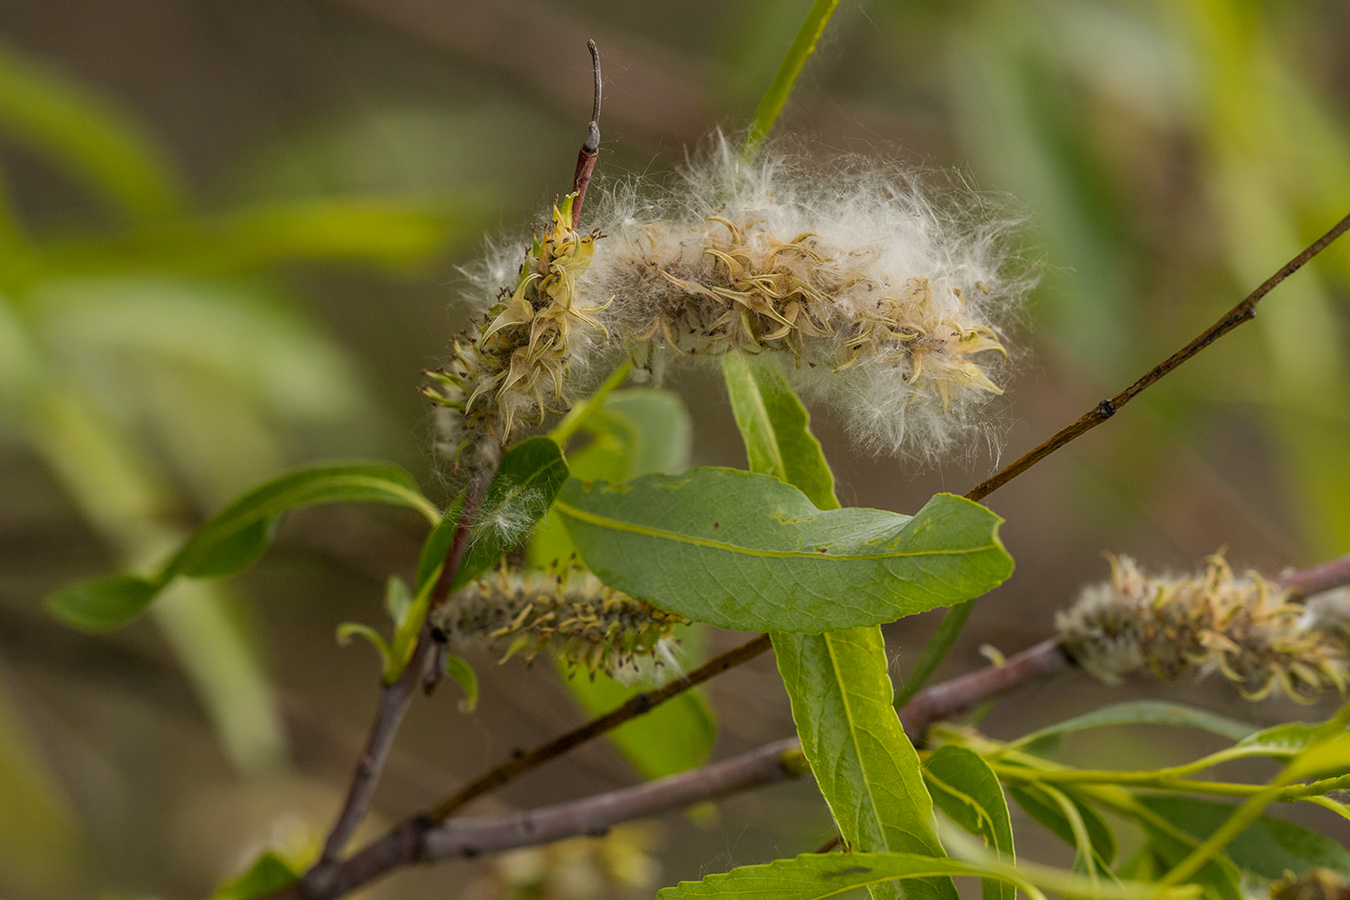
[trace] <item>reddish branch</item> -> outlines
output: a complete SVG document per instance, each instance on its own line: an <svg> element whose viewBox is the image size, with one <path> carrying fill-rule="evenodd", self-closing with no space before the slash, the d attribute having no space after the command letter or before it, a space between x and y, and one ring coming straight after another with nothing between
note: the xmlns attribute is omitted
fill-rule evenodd
<svg viewBox="0 0 1350 900"><path fill-rule="evenodd" d="M1307 597L1350 583L1350 554L1306 569L1288 572L1274 579L1275 583L1293 592L1297 598Z"/></svg>
<svg viewBox="0 0 1350 900"><path fill-rule="evenodd" d="M601 106L602 82L598 50L594 40L588 40L588 48L592 57L594 84L593 113L588 128L588 134L579 152L573 185L573 190L577 195L572 207L572 226L574 230L578 227L587 189L597 162L600 136L598 121Z"/></svg>

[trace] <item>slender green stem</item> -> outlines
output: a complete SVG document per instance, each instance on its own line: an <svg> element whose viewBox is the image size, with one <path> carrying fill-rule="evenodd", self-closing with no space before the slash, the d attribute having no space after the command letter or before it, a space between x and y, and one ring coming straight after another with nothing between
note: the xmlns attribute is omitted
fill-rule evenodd
<svg viewBox="0 0 1350 900"><path fill-rule="evenodd" d="M814 51L817 43L837 5L839 0L814 0L776 75L760 101L742 148L744 158L752 158L779 116L807 59Z"/></svg>
<svg viewBox="0 0 1350 900"><path fill-rule="evenodd" d="M1266 789L1267 785L1192 780L1147 773L1073 770L1066 772L1029 771L1021 766L994 765L992 770L1002 778L1039 784L1059 783L1128 785L1133 788L1150 788L1172 792L1244 797L1249 797ZM1273 799L1284 802L1303 800L1329 792L1350 788L1350 775L1319 780L1309 784L1287 785Z"/></svg>
<svg viewBox="0 0 1350 900"><path fill-rule="evenodd" d="M568 442L593 414L602 407L607 396L624 383L631 373L631 362L626 359L592 395L576 404L550 433L549 437L563 449Z"/></svg>
<svg viewBox="0 0 1350 900"><path fill-rule="evenodd" d="M1227 847L1241 832L1258 819L1269 804L1276 801L1289 784L1308 774L1302 764L1305 757L1339 733L1350 718L1350 703L1345 703L1337 714L1320 726L1314 739L1289 762L1279 776L1239 806L1221 826L1217 829L1190 854L1160 880L1160 884L1179 884L1192 876Z"/></svg>

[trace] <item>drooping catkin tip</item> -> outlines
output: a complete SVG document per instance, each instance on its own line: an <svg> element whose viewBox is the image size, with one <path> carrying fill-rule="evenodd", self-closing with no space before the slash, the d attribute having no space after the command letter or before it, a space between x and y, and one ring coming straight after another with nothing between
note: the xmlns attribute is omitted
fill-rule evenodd
<svg viewBox="0 0 1350 900"><path fill-rule="evenodd" d="M1344 694L1350 675L1350 648L1343 620L1311 616L1304 606L1291 602L1289 592L1253 573L1238 576L1217 553L1199 575L1178 577L1149 575L1128 557L1111 557L1111 580L1085 588L1075 606L1056 615L1063 648L1080 667L1109 684L1142 669L1168 681L1192 671L1202 675L1217 672L1236 684L1248 699L1262 699L1277 689L1299 702L1311 702L1329 689Z"/></svg>

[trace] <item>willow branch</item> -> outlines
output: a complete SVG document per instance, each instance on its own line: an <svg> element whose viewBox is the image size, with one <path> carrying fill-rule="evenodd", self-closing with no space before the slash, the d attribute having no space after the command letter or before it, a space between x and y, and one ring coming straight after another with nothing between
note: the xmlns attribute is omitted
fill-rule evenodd
<svg viewBox="0 0 1350 900"><path fill-rule="evenodd" d="M478 856L484 853L547 843L572 837L602 834L614 825L711 800L799 776L807 771L796 738L774 742L733 758L651 782L568 803L502 816L457 820L430 827L424 820L410 820L361 851L342 864L334 896L349 892L402 865Z"/></svg>
<svg viewBox="0 0 1350 900"><path fill-rule="evenodd" d="M1339 558L1304 569L1287 572L1272 580L1277 584L1289 590L1298 598L1309 597L1328 590L1350 584L1350 553Z"/></svg>
<svg viewBox="0 0 1350 900"><path fill-rule="evenodd" d="M1287 263L1211 326L1184 347L1154 367L1127 388L1110 398L1102 401L1078 419L1018 459L978 485L964 496L976 502L996 490L1062 447L1109 419L1130 400L1236 327L1255 317L1257 304L1272 290L1347 231L1350 227L1349 214L1328 231Z"/></svg>
<svg viewBox="0 0 1350 900"><path fill-rule="evenodd" d="M272 900L333 900L403 866L478 855L489 852L548 843L570 837L601 834L620 822L656 815L797 777L808 772L796 738L777 741L728 759L662 779L568 803L503 816L453 820L439 823L428 813L409 818L350 857L337 868L321 893L298 893L296 884L276 894ZM901 722L916 742L931 723L1059 672L1068 665L1056 641L1047 641L1009 659L1004 665L987 668L921 692L900 713Z"/></svg>
<svg viewBox="0 0 1350 900"><path fill-rule="evenodd" d="M932 724L947 719L979 704L1004 695L1032 683L1047 679L1069 667L1070 663L1057 637L1044 641L1009 658L1002 664L985 668L922 690L898 711L905 733L917 744L921 742Z"/></svg>
<svg viewBox="0 0 1350 900"><path fill-rule="evenodd" d="M439 644L434 638L430 627L424 620L410 660L396 681L382 686L374 720L358 759L341 809L325 840L319 859L303 877L300 883L302 895L314 897L326 895L343 851L368 812L386 759L418 684L434 684L434 668ZM435 607L445 600L468 546L468 539L481 499L478 491L472 491L463 506L441 571L432 593L431 606Z"/></svg>
<svg viewBox="0 0 1350 900"><path fill-rule="evenodd" d="M654 690L636 694L619 707L553 740L505 760L441 801L423 815L434 824L442 821L471 801L515 779L524 773L616 728L690 689L765 652L771 646L768 634L760 636L716 657L697 669Z"/></svg>

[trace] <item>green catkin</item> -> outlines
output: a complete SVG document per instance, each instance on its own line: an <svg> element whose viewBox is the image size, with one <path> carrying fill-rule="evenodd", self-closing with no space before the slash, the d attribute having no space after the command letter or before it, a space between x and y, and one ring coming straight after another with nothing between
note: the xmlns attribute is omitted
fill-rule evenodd
<svg viewBox="0 0 1350 900"><path fill-rule="evenodd" d="M671 664L672 629L686 620L607 587L586 570L573 568L560 574L552 571L517 572L504 569L468 585L433 615L433 624L455 642L484 644L502 655L501 662L518 655L529 662L545 647L573 668L613 675L631 673L640 662L648 659L658 664Z"/></svg>
<svg viewBox="0 0 1350 900"><path fill-rule="evenodd" d="M604 330L592 317L605 306L585 307L577 301L577 281L590 265L599 231L582 234L571 226L574 194L552 209L552 222L541 238L537 235L519 268L514 287L503 288L498 301L476 325L473 334L453 342L451 360L439 371L427 373L434 383L423 390L443 411L440 421L443 449L458 469L481 473L493 471L503 447L509 444L521 426L542 422L548 413L564 411L568 404L569 367Z"/></svg>
<svg viewBox="0 0 1350 900"><path fill-rule="evenodd" d="M1111 557L1111 581L1087 587L1073 608L1056 616L1064 650L1086 671L1111 684L1134 671L1146 670L1167 682L1191 671L1204 675L1217 672L1237 685L1245 697L1256 701L1278 690L1298 702L1312 702L1328 690L1345 694L1350 667L1350 646L1344 626L1333 621L1320 621L1302 605L1291 602L1288 591L1252 572L1237 577L1222 557L1214 555L1200 576L1162 577L1145 573L1128 557Z"/></svg>

